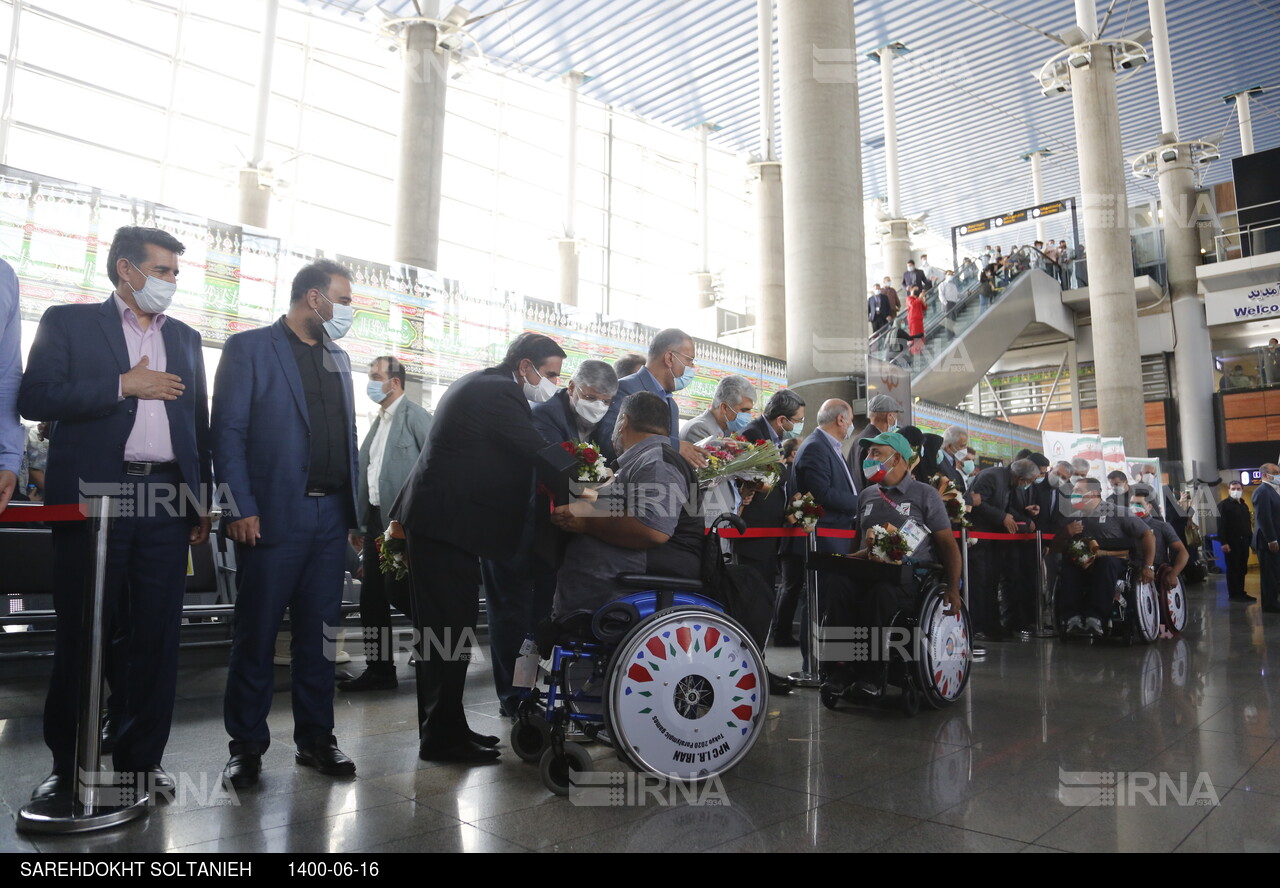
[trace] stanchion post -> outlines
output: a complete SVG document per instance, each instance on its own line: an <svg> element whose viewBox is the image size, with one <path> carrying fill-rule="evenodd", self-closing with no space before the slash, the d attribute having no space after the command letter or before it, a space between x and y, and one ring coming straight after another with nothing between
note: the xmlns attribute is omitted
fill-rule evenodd
<svg viewBox="0 0 1280 888"><path fill-rule="evenodd" d="M969 551L968 528L962 526L960 532L960 545L962 557L962 584L963 598L966 608L971 610L969 575Z"/></svg>
<svg viewBox="0 0 1280 888"><path fill-rule="evenodd" d="M147 815L149 802L145 786L133 786L134 801L127 805L109 804L103 799L100 766L100 714L106 634L105 582L111 503L110 498L104 496L88 501L90 526L92 583L85 591L81 613L82 625L88 642L81 656L74 792L31 802L22 808L17 819L17 830L26 832L60 834L91 831L119 825Z"/></svg>
<svg viewBox="0 0 1280 888"><path fill-rule="evenodd" d="M806 543L805 573L806 581L806 606L807 612L809 661L807 670L802 669L787 676L796 687L817 687L821 685L820 672L817 667L819 643L819 619L817 585L817 572L813 565L817 550L816 543L817 535L816 530L809 532Z"/></svg>
<svg viewBox="0 0 1280 888"><path fill-rule="evenodd" d="M1038 528L1035 533L1036 557L1037 599L1037 624L1033 637L1051 637L1056 634L1052 629L1046 627L1052 627L1052 615L1048 599L1047 572L1044 555L1043 533Z"/></svg>

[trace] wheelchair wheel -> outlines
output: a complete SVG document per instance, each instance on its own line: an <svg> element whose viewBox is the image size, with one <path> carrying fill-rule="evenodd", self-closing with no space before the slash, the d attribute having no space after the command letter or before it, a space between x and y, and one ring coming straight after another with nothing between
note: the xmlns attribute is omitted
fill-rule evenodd
<svg viewBox="0 0 1280 888"><path fill-rule="evenodd" d="M1187 621L1188 611L1184 588L1180 578L1173 587L1162 596L1163 614L1165 625L1170 631L1181 633L1185 628Z"/></svg>
<svg viewBox="0 0 1280 888"><path fill-rule="evenodd" d="M557 795L565 796L569 795L573 775L592 771L594 766L592 758L586 749L575 743L564 743L562 755L557 755L554 749L549 746L543 751L540 761L540 776L546 788Z"/></svg>
<svg viewBox="0 0 1280 888"><path fill-rule="evenodd" d="M949 616L943 614L945 603L936 584L926 588L919 619L920 639L917 659L918 671L918 687L925 701L935 709L941 709L955 701L966 687L972 664L972 642L971 625L967 609L962 604L959 615Z"/></svg>
<svg viewBox="0 0 1280 888"><path fill-rule="evenodd" d="M748 753L758 736L768 699L768 677L761 654L747 632L733 619L721 613L697 607L675 607L655 614L636 627L615 650L608 672L606 719L618 752L641 771L680 780L699 781L729 770Z"/></svg>
<svg viewBox="0 0 1280 888"><path fill-rule="evenodd" d="M837 708L842 695L825 683L819 688L820 700L825 708L833 710Z"/></svg>
<svg viewBox="0 0 1280 888"><path fill-rule="evenodd" d="M1159 596L1154 584L1134 582L1131 600L1134 611L1128 616L1133 623L1132 631L1137 640L1147 643L1154 642L1158 636L1160 625L1160 613Z"/></svg>
<svg viewBox="0 0 1280 888"><path fill-rule="evenodd" d="M539 762L550 743L551 727L541 713L536 713L524 719L517 720L511 729L510 744L517 757L526 762L533 763Z"/></svg>

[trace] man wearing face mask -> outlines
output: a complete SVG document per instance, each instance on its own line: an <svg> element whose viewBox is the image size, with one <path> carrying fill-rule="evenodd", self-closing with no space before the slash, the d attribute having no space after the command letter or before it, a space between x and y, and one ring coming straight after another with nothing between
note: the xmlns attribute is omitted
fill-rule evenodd
<svg viewBox="0 0 1280 888"><path fill-rule="evenodd" d="M1020 541L981 540L971 549L969 603L974 623L975 639L999 641L1006 639L1008 631L1015 632L1028 628L1034 618L1034 581L1026 578L1027 558L1023 557ZM1015 460L1010 466L991 467L980 474L971 489L973 504L972 517L975 530L985 533L1035 533L1035 516L1039 510L1032 499L1031 488L1040 471L1030 459ZM1000 591L1003 585L1007 628L1001 622Z"/></svg>
<svg viewBox="0 0 1280 888"><path fill-rule="evenodd" d="M567 441L580 441L603 446L601 425L618 389L618 380L613 368L605 362L596 360L584 360L577 368L566 389L561 389L549 400L535 405L532 410L533 423L548 443L561 443Z"/></svg>
<svg viewBox="0 0 1280 888"><path fill-rule="evenodd" d="M784 441L799 438L803 431L806 402L795 392L784 389L771 396L762 415L747 426L742 435L748 441L767 440L781 451ZM739 563L753 567L761 574L770 590L774 590L779 571L780 553L803 553L803 539L742 539L734 542L734 551ZM758 494L740 512L748 527L779 529L783 526L784 510L794 490L790 469L785 466L775 490ZM803 575L791 577L787 568L784 572L784 591L776 609L778 629L775 633L775 643L793 644L791 626L800 589L803 585Z"/></svg>
<svg viewBox="0 0 1280 888"><path fill-rule="evenodd" d="M863 463L865 459L865 450L862 440L875 437L885 432L896 430L899 416L903 411L901 406L892 396L885 394L877 394L870 399L867 406L869 424L856 432L855 445L849 450L848 465L859 491L866 487L866 479L863 473Z"/></svg>
<svg viewBox="0 0 1280 888"><path fill-rule="evenodd" d="M944 430L942 446L938 465L939 471L949 479L963 495L967 491L965 476L972 473L973 461L968 446L969 437L966 429L961 426L953 425Z"/></svg>
<svg viewBox="0 0 1280 888"><path fill-rule="evenodd" d="M1218 503L1219 519L1219 538L1227 566L1227 579L1228 597L1232 600L1246 601L1251 599L1244 589L1248 569L1250 545L1253 534L1253 517L1248 505L1244 501L1244 489L1240 482L1234 480L1229 486L1228 497Z"/></svg>
<svg viewBox="0 0 1280 888"><path fill-rule="evenodd" d="M710 408L686 424L680 435L681 440L695 445L709 437L741 434L752 421L752 411L756 397L756 390L744 376L730 375L720 380L713 395ZM735 484L729 482L720 484L706 492L703 505L705 522L708 527L723 512L737 512L744 497L739 496Z"/></svg>
<svg viewBox="0 0 1280 888"><path fill-rule="evenodd" d="M705 451L680 438L679 408L673 394L688 387L695 379L696 356L694 341L685 332L675 328L669 328L659 332L650 344L646 364L634 373L619 379L618 390L600 426L601 445L606 457L614 463L619 455L612 441L622 401L629 395L639 391L648 391L662 397L668 408L670 419L670 444L695 470L707 464Z"/></svg>
<svg viewBox="0 0 1280 888"><path fill-rule="evenodd" d="M379 410L359 450L357 508L359 528L350 534L350 543L361 552L363 568L359 602L367 669L358 677L339 682L338 688L347 692L396 689L394 653L390 648L391 606L408 611L408 582L381 573L376 539L386 528L388 511L426 444L432 421L429 412L405 396L406 372L402 363L392 355L376 358L369 367L366 394Z"/></svg>
<svg viewBox="0 0 1280 888"><path fill-rule="evenodd" d="M351 369L349 355L334 342L347 333L353 317L350 272L337 262L321 259L301 269L292 281L289 311L271 326L235 334L226 341L216 377L212 420L214 465L220 483L229 491L223 519L226 536L236 543L239 587L224 706L224 723L231 738L225 776L238 789L256 784L271 738L267 722L272 703L274 642L285 611L290 613L295 762L333 777L354 774L355 763L339 750L333 731L334 662L324 643L339 623L348 532L358 526L356 505L357 461Z"/></svg>
<svg viewBox="0 0 1280 888"><path fill-rule="evenodd" d="M207 498L211 476L205 378L200 335L166 312L174 296L183 244L164 230L129 226L118 229L107 256L107 272L115 293L101 304L53 305L42 316L18 392L17 409L28 419L58 422L48 452L45 503L79 504L87 486L114 485L124 498L119 503L137 507L114 518L108 544L105 608L113 636L120 639L106 671L113 695L107 706L118 719L119 732L114 751L114 770L137 775L135 786L172 790L174 780L161 767L173 712L188 545L201 545L208 535ZM44 737L53 755L53 771L32 798L67 798L75 787L76 712L80 659L88 642L80 608L88 572L92 571L88 523L54 524L53 604L58 616L53 667L44 713Z"/></svg>
<svg viewBox="0 0 1280 888"><path fill-rule="evenodd" d="M1258 554L1260 569L1260 604L1263 612L1272 613L1280 612L1280 466L1273 464L1263 464L1261 470L1263 475L1262 482L1253 494L1252 501L1256 524L1253 539L1253 545Z"/></svg>
<svg viewBox="0 0 1280 888"><path fill-rule="evenodd" d="M417 698L420 760L477 763L498 758L497 737L471 731L462 702L470 659L469 645L477 623L483 558L492 563L531 551L531 559L549 554L536 547L536 530L542 519L532 508L536 467L544 450L565 456L558 442L548 445L533 423L528 397L544 380L558 378L566 353L551 337L525 332L511 343L501 364L465 375L450 386L437 406L428 443L391 509L391 518L404 526L412 587L412 617L422 645L417 660ZM448 647L448 656L428 645L430 638Z"/></svg>

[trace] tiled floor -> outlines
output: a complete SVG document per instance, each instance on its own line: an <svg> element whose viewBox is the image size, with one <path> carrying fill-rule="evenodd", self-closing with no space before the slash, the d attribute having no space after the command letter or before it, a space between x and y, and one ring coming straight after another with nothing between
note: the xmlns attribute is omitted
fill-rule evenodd
<svg viewBox="0 0 1280 888"><path fill-rule="evenodd" d="M156 809L146 821L95 835L28 840L8 826L0 831L0 851L561 851L680 850L749 851L1280 851L1280 623L1280 616L1262 615L1256 604L1228 603L1219 577L1191 592L1192 617L1185 638L1137 648L1064 646L1053 640L992 645L987 659L975 665L968 695L954 708L906 719L895 709L824 709L813 690L774 699L760 740L744 763L723 780L721 805L671 804L666 792L644 796L644 804L587 808L547 793L536 771L507 751L497 764L471 768L418 762L412 681L402 666L399 691L337 697L337 735L359 766L356 778L334 781L292 763L287 670L279 669L273 737L261 785L232 801L213 791L227 753L220 710L226 650L184 652L176 719L166 763L186 787L174 804ZM0 796L10 819L49 769L39 721L45 681L37 666L7 663L0 674ZM1117 779L1113 804L1080 808L1060 799L1061 771L1097 772L1087 780ZM482 667L474 666L468 696L473 728L506 736ZM769 652L775 672L799 666L794 648ZM616 768L610 751L596 748L597 768Z"/></svg>

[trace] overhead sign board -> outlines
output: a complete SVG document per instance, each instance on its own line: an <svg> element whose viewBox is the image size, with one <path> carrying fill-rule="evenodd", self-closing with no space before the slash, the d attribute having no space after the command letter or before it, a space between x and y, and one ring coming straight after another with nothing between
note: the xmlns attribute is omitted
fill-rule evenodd
<svg viewBox="0 0 1280 888"><path fill-rule="evenodd" d="M1051 202L990 217L956 226L953 230L953 234L963 237L1003 228L1007 226L1036 220L1068 211L1072 205L1072 199L1065 199Z"/></svg>
<svg viewBox="0 0 1280 888"><path fill-rule="evenodd" d="M1269 283L1227 290L1207 292L1205 296L1206 321L1210 325L1217 325L1280 318L1280 280L1274 280Z"/></svg>

